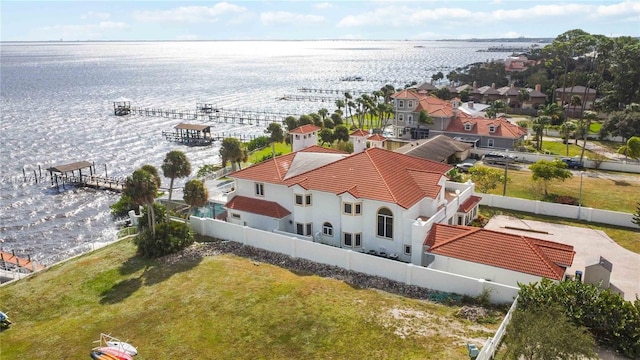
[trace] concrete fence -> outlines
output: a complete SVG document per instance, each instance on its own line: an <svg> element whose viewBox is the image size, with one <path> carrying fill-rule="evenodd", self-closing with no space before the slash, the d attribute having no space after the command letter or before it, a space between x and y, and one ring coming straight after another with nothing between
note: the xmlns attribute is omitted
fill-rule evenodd
<svg viewBox="0 0 640 360"><path fill-rule="evenodd" d="M191 216L190 220L191 226L194 231L200 234L216 238L233 241L262 249L312 261L374 276L385 278L407 284L444 292L448 292L475 297L489 291L491 300L495 303L511 303L517 295L519 288L450 273L358 252L313 242L306 239L299 238L294 234L283 235L278 233L265 231L208 218L200 218Z"/></svg>
<svg viewBox="0 0 640 360"><path fill-rule="evenodd" d="M482 197L480 204L498 208L507 209L543 215L553 216L573 219L632 228L637 228L637 225L632 222L633 214L628 213L588 208L578 206L515 198L497 195L476 193L475 195Z"/></svg>

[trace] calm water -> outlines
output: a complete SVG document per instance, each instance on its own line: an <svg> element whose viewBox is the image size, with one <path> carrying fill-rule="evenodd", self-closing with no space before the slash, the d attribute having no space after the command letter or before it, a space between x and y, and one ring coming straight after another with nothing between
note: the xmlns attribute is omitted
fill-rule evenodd
<svg viewBox="0 0 640 360"><path fill-rule="evenodd" d="M62 259L115 239L116 227L109 213L109 205L118 199L119 194L87 189L69 189L60 193L45 183L23 183L23 168L30 176L36 169L82 160L95 162L99 175L107 164L109 176L125 176L146 163L159 167L166 153L175 149L185 151L195 170L204 163L219 163L217 146L191 148L164 141L160 132L171 129L181 120L150 117L117 117L112 114L113 100L122 97L130 98L133 106L193 110L197 102L212 103L222 107L297 113L315 112L322 106L334 111L334 104L276 101L284 94L295 94L300 87L374 91L389 82L399 88L411 81L426 81L439 70L446 74L452 68L492 58L503 58L510 54L476 52L497 44L453 42L294 41L272 42L142 42L118 43L0 43L1 66L0 97L2 143L0 147L0 248L34 258L46 264ZM265 129L254 125L215 124L214 132L231 131L258 134ZM364 78L361 82L339 81L343 77L358 75Z"/></svg>

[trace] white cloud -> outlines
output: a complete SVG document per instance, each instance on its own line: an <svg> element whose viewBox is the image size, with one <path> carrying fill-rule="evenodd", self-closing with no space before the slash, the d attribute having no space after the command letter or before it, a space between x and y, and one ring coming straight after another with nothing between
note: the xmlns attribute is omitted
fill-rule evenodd
<svg viewBox="0 0 640 360"><path fill-rule="evenodd" d="M133 12L133 19L144 22L172 22L191 23L214 22L221 20L233 20L226 17L235 14L243 14L248 10L244 7L222 2L210 7L204 6L187 6L166 10L158 11L154 10Z"/></svg>
<svg viewBox="0 0 640 360"><path fill-rule="evenodd" d="M260 14L260 18L263 25L267 26L281 24L300 24L319 23L325 20L324 16L299 14L282 11L275 11L273 12L265 12Z"/></svg>
<svg viewBox="0 0 640 360"><path fill-rule="evenodd" d="M312 6L316 9L324 10L325 9L329 9L333 7L333 4L326 2L322 2L324 3L317 3Z"/></svg>
<svg viewBox="0 0 640 360"><path fill-rule="evenodd" d="M110 18L111 14L103 12L97 12L89 11L81 16L81 19L90 19L95 18L105 20Z"/></svg>
<svg viewBox="0 0 640 360"><path fill-rule="evenodd" d="M636 1L626 1L618 4L604 5L598 6L596 12L598 15L605 16L628 15L637 14L635 15L640 15L640 2Z"/></svg>

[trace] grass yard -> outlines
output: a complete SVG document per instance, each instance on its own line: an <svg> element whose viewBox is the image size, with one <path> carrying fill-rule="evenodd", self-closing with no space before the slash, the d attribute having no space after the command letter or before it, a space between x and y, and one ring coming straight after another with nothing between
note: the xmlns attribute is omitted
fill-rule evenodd
<svg viewBox="0 0 640 360"><path fill-rule="evenodd" d="M543 141L542 145L543 151L548 151L549 153L563 157L567 157L567 145L561 142L551 141ZM575 145L574 139L570 139L569 149L569 153L568 157L580 156L582 151L582 147ZM592 152L588 150L585 150L585 157L589 157Z"/></svg>
<svg viewBox="0 0 640 360"><path fill-rule="evenodd" d="M296 273L264 263L256 264L249 260L231 255L184 258L171 262L144 260L134 256L136 246L125 240L51 268L24 280L0 288L0 305L14 323L10 329L0 333L2 359L86 359L100 333L108 333L138 347L138 360L163 359L461 359L468 357L465 345L469 340L479 344L493 333L499 324L483 325L456 318L454 314L460 308L406 298L376 290L355 288L338 280Z"/></svg>
<svg viewBox="0 0 640 360"><path fill-rule="evenodd" d="M272 154L272 147L267 147L261 150L250 153L248 163L256 163L260 161L264 156ZM275 143L275 154L281 153L282 154L286 154L291 152L291 145L285 143L284 141L280 143ZM243 164L243 168L246 166Z"/></svg>
<svg viewBox="0 0 640 360"><path fill-rule="evenodd" d="M583 176L582 202L583 206L601 209L631 213L635 213L639 199L637 194L640 194L640 176L628 175L632 180L626 181L616 180L612 177L606 178L588 176L595 171L588 170ZM531 178L531 172L524 170L508 170L508 176L511 180L507 185L507 196L540 201L543 197L543 190L538 188ZM573 177L562 182L552 181L548 189L549 194L565 195L579 198L580 190L580 176L575 172ZM496 189L490 191L489 193L502 195L503 187L501 183ZM606 173L601 173L606 177Z"/></svg>

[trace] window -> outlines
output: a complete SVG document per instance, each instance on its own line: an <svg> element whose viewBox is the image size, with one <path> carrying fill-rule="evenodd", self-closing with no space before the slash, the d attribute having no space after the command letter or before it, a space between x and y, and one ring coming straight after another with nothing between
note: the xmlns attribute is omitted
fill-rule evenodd
<svg viewBox="0 0 640 360"><path fill-rule="evenodd" d="M472 125L468 123L464 124L464 127L465 131L470 131L472 127Z"/></svg>
<svg viewBox="0 0 640 360"><path fill-rule="evenodd" d="M488 139L487 143L488 147L494 147L494 139Z"/></svg>
<svg viewBox="0 0 640 360"><path fill-rule="evenodd" d="M296 234L300 235L304 235L304 224L300 223L296 223Z"/></svg>
<svg viewBox="0 0 640 360"><path fill-rule="evenodd" d="M234 213L231 214L232 218L239 219L241 218L240 214Z"/></svg>
<svg viewBox="0 0 640 360"><path fill-rule="evenodd" d="M312 235L312 223L305 223L307 224L301 223L296 223L296 234L301 235L308 236Z"/></svg>
<svg viewBox="0 0 640 360"><path fill-rule="evenodd" d="M346 214L352 214L352 203L343 203L343 213Z"/></svg>
<svg viewBox="0 0 640 360"><path fill-rule="evenodd" d="M358 248L362 247L362 238L361 233L357 233L353 234L344 232L346 233L343 233L343 247Z"/></svg>
<svg viewBox="0 0 640 360"><path fill-rule="evenodd" d="M295 194L295 205L302 206L303 204L303 196L299 194Z"/></svg>
<svg viewBox="0 0 640 360"><path fill-rule="evenodd" d="M358 202L359 203L354 203L344 202L343 205L343 212L344 214L353 215L361 215L362 213L362 203Z"/></svg>
<svg viewBox="0 0 640 360"><path fill-rule="evenodd" d="M496 126L494 125L490 125L489 127L489 131L490 133L494 133L496 129Z"/></svg>
<svg viewBox="0 0 640 360"><path fill-rule="evenodd" d="M377 214L377 236L389 239L393 239L393 216L391 211L387 208L381 208Z"/></svg>
<svg viewBox="0 0 640 360"><path fill-rule="evenodd" d="M310 206L312 201L312 197L311 194L304 194L306 195L299 194L295 194L295 205L300 206Z"/></svg>
<svg viewBox="0 0 640 360"><path fill-rule="evenodd" d="M402 122L404 121L404 117L403 115L405 114L398 114L398 121Z"/></svg>
<svg viewBox="0 0 640 360"><path fill-rule="evenodd" d="M296 133L295 138L297 140L301 139L300 138L300 135L297 135Z"/></svg>
<svg viewBox="0 0 640 360"><path fill-rule="evenodd" d="M403 100L399 100L398 104L399 108L404 108L404 102Z"/></svg>
<svg viewBox="0 0 640 360"><path fill-rule="evenodd" d="M255 191L256 195L260 196L264 196L264 184L260 183L255 183Z"/></svg>
<svg viewBox="0 0 640 360"><path fill-rule="evenodd" d="M408 101L408 108L412 108L413 106L413 102L412 101Z"/></svg>
<svg viewBox="0 0 640 360"><path fill-rule="evenodd" d="M308 195L305 195L305 206L310 206L312 203L312 196L310 194L306 194Z"/></svg>
<svg viewBox="0 0 640 360"><path fill-rule="evenodd" d="M304 234L309 236L312 235L312 223L307 223L305 226L306 233Z"/></svg>
<svg viewBox="0 0 640 360"><path fill-rule="evenodd" d="M409 124L413 124L413 117L412 115L408 115L407 120L407 121Z"/></svg>
<svg viewBox="0 0 640 360"><path fill-rule="evenodd" d="M328 236L333 236L333 228L331 224L327 222L326 221L323 225L323 235Z"/></svg>
<svg viewBox="0 0 640 360"><path fill-rule="evenodd" d="M458 225L463 225L463 218L462 216L458 216L458 222L457 220Z"/></svg>
<svg viewBox="0 0 640 360"><path fill-rule="evenodd" d="M404 254L407 255L411 255L411 245L404 245Z"/></svg>

